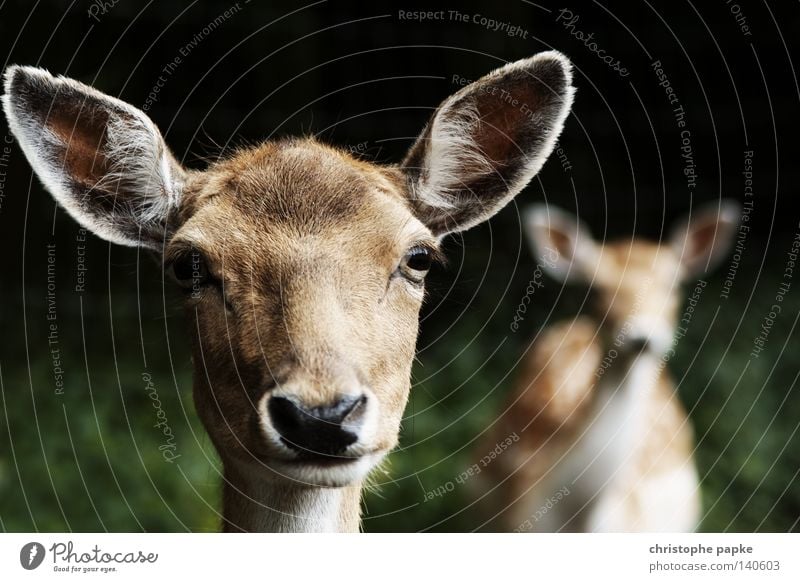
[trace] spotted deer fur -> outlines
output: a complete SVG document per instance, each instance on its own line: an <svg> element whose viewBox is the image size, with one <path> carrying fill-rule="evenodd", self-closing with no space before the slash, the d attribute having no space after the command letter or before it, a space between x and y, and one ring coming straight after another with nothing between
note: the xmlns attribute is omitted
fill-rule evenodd
<svg viewBox="0 0 800 582"><path fill-rule="evenodd" d="M694 531L700 516L699 482L693 457L694 443L691 425L666 366L677 346L681 283L700 275L724 258L732 240L739 214L736 203L726 201L703 208L676 226L670 239L661 245L640 239L598 244L575 218L552 207L536 206L526 214L525 225L540 266L560 281L588 283L597 293L596 313L555 323L538 334L521 363L514 390L477 453L482 455L504 436L517 433L519 440L480 473L481 495L489 528L511 531Z"/></svg>

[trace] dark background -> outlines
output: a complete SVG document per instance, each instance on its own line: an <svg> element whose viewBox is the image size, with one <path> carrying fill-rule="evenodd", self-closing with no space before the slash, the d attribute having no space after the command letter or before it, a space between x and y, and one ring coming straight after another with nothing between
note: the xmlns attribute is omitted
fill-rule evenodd
<svg viewBox="0 0 800 582"><path fill-rule="evenodd" d="M789 246L799 227L797 128L800 91L792 56L800 19L797 3L735 2L452 2L441 7L514 24L529 32L525 39L450 19L422 23L399 19L398 10L435 10L432 2L366 3L329 0L306 4L239 2L237 11L206 35L202 30L234 2L133 2L103 3L6 0L0 3L0 50L5 62L45 66L143 108L162 69L199 34L202 38L173 72L148 110L178 157L195 169L233 147L283 135L314 134L377 162L397 163L436 105L456 89L452 75L473 79L506 62L552 48L565 52L575 65L576 102L561 139L569 170L554 156L517 200L490 222L447 242L450 266L431 275L412 393L400 444L364 501L366 531L471 530L479 525L468 484L426 503L424 493L452 480L471 464L477 440L509 391L516 363L540 326L585 309L588 290L549 282L536 296L520 332L508 328L535 266L520 230L519 208L542 199L579 214L599 239L638 236L663 238L672 222L698 203L723 197L743 199L743 151L753 150L754 205L742 260L729 299L719 298L728 263L711 276L694 322L670 365L696 428L706 531L796 531L800 514L800 452L798 387L800 280L794 280L760 358L748 355L781 281ZM188 345L176 292L164 284L157 263L131 249L113 247L89 234L86 244L86 289L75 291L80 231L34 179L22 152L14 145L3 168L0 228L3 248L0 356L0 530L213 530L218 520L219 465L192 409ZM664 91L650 65L659 59L686 112L698 175L696 189L687 189L677 127ZM56 395L47 332L47 247L55 244L58 341L65 379L64 395ZM162 442L141 374L150 373L177 441L178 461L166 464L157 448ZM588 34L631 73L623 79L555 20L563 7L580 16L575 28ZM738 8L752 34L745 36L733 12Z"/></svg>

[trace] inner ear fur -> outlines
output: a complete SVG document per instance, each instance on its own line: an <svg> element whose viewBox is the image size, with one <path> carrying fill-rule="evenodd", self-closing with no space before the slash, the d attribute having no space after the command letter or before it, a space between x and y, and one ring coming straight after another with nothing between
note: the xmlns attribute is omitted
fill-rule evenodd
<svg viewBox="0 0 800 582"><path fill-rule="evenodd" d="M409 152L402 166L409 177L413 204L420 219L437 235L466 229L489 218L521 191L541 168L554 147L570 109L573 98L571 64L562 54L550 51L506 65L462 89L441 104Z"/></svg>
<svg viewBox="0 0 800 582"><path fill-rule="evenodd" d="M39 178L54 197L81 225L112 242L157 248L165 236L170 215L179 205L185 172L169 151L158 129L143 112L124 102L71 79L56 77L39 68L12 66L6 70L3 106L11 129Z"/></svg>

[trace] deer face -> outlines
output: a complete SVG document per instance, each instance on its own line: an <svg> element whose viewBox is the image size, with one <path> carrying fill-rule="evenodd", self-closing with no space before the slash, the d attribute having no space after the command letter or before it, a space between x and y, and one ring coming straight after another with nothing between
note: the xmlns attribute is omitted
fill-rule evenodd
<svg viewBox="0 0 800 582"><path fill-rule="evenodd" d="M54 77L38 69L13 67L7 71L4 105L12 130L44 184L75 220L111 242L146 247L162 255L165 266L184 290L186 310L194 343L194 396L198 412L224 462L268 480L288 480L307 485L341 486L360 481L396 443L407 397L425 275L437 257L440 238L484 221L511 200L541 167L557 139L573 98L569 63L558 53L544 53L499 69L453 95L439 107L401 165L380 168L308 139L271 142L236 153L201 172L185 170L171 155L154 125L140 110L72 80Z"/></svg>
<svg viewBox="0 0 800 582"><path fill-rule="evenodd" d="M593 240L588 229L575 218L563 211L551 207L535 206L526 215L526 228L535 251L553 276L560 280L588 283L597 293L597 318L602 321L608 337L620 350L637 354L645 350L660 355L671 347L678 320L678 312L681 301L681 284L712 269L727 255L738 223L740 210L738 204L730 200L724 200L701 208L675 225L671 235L664 244L637 239L600 244Z"/></svg>
<svg viewBox="0 0 800 582"><path fill-rule="evenodd" d="M647 241L634 239L633 241L615 242L603 245L598 257L596 282L593 286L597 292L596 311L599 317L604 319L614 345L623 350L638 352L645 344L659 354L665 351L671 344L677 322L680 299L679 293L682 278L680 258L669 249Z"/></svg>
<svg viewBox="0 0 800 582"><path fill-rule="evenodd" d="M205 362L206 373L197 375L195 390L196 406L220 452L241 462L264 462L276 475L313 483L338 484L366 471L395 445L406 400L425 276L438 252L438 240L411 211L400 172L357 162L343 153L307 140L264 145L218 164L197 179L187 200L184 221L169 242L165 255L167 267L185 288L188 317L196 326L195 363Z"/></svg>

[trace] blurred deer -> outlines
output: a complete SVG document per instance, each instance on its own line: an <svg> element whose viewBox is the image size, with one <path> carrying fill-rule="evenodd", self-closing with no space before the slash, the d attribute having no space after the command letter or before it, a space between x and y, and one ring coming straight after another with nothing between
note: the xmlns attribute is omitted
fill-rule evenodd
<svg viewBox="0 0 800 582"><path fill-rule="evenodd" d="M3 105L11 130L46 188L76 221L107 241L154 251L183 290L193 343L194 402L224 465L223 528L230 531L358 531L362 482L395 446L407 398L426 273L440 253L440 239L488 219L518 194L541 168L553 148L570 109L573 93L570 62L558 52L546 52L502 67L452 95L439 106L401 164L381 167L309 138L270 141L234 152L202 171L187 169L171 154L157 127L141 110L80 83L30 67L10 67L6 72Z"/></svg>
<svg viewBox="0 0 800 582"><path fill-rule="evenodd" d="M693 431L666 367L679 337L686 333L693 311L680 318L681 286L713 268L728 252L740 217L737 203L723 200L694 212L676 226L663 245L638 239L602 244L593 241L588 230L574 217L553 207L535 206L526 214L524 225L540 266L558 281L586 283L598 294L596 315L579 317L551 325L538 334L521 365L514 393L477 453L481 456L505 435L518 434L520 439L479 473L491 527L514 531L693 531L698 524L700 512L699 482L693 458ZM706 283L698 280L692 301L695 305Z"/></svg>

